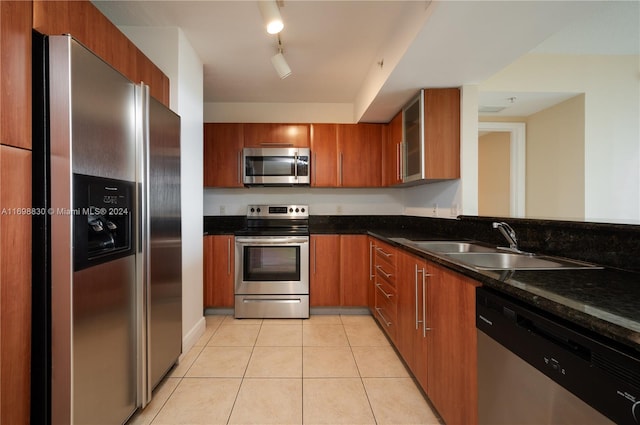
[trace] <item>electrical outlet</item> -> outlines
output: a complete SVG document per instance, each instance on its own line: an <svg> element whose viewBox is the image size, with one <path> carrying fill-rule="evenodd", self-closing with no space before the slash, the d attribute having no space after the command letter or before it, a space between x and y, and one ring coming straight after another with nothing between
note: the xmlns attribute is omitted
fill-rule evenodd
<svg viewBox="0 0 640 425"><path fill-rule="evenodd" d="M342 213L342 205L337 205L337 213L340 214Z"/></svg>
<svg viewBox="0 0 640 425"><path fill-rule="evenodd" d="M434 202L432 210L432 215L435 217L439 216L438 215L438 204Z"/></svg>
<svg viewBox="0 0 640 425"><path fill-rule="evenodd" d="M453 217L457 217L458 215L458 205L454 203L451 207L451 216Z"/></svg>
<svg viewBox="0 0 640 425"><path fill-rule="evenodd" d="M221 205L219 209L220 211L220 215L225 215L226 213L226 206L222 205Z"/></svg>

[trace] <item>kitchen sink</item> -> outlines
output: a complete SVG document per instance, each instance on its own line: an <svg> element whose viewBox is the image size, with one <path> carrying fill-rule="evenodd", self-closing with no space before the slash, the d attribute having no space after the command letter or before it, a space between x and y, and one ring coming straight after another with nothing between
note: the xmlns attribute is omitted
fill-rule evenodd
<svg viewBox="0 0 640 425"><path fill-rule="evenodd" d="M544 270L567 269L584 269L601 268L599 266L574 260L547 256L541 256L529 254L523 254L500 252L480 253L472 252L444 253L446 257L463 264L468 265L480 270Z"/></svg>
<svg viewBox="0 0 640 425"><path fill-rule="evenodd" d="M495 248L490 247L467 241L415 241L402 238L392 238L392 240L399 242L417 249L431 251L439 253L456 253L479 252L496 252Z"/></svg>

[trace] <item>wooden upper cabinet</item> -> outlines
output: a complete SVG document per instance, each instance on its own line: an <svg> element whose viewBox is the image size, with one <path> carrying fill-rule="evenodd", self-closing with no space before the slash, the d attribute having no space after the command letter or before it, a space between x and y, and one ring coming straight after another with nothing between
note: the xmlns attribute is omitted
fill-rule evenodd
<svg viewBox="0 0 640 425"><path fill-rule="evenodd" d="M31 86L32 60L31 55L32 45L32 6L30 1L0 1L0 61L1 65L0 92L0 143L26 149L31 149Z"/></svg>
<svg viewBox="0 0 640 425"><path fill-rule="evenodd" d="M425 179L455 179L460 178L460 90L456 88L448 88L444 89L424 89L424 143Z"/></svg>
<svg viewBox="0 0 640 425"><path fill-rule="evenodd" d="M156 65L137 49L133 43L88 0L68 1L57 1L33 0L33 28L41 33L49 35L70 34L76 39L132 81L138 83L142 81L150 87L150 94L155 98L168 107L170 102L169 80Z"/></svg>
<svg viewBox="0 0 640 425"><path fill-rule="evenodd" d="M311 153L312 157L311 170L312 175L311 184L312 187L337 187L338 183L338 169L337 124L311 124Z"/></svg>
<svg viewBox="0 0 640 425"><path fill-rule="evenodd" d="M403 129L403 115L401 110L385 128L385 137L383 143L383 154L382 158L383 172L383 186L391 186L402 183L402 145L403 139L402 135Z"/></svg>
<svg viewBox="0 0 640 425"><path fill-rule="evenodd" d="M244 126L244 147L309 147L310 135L310 124L293 124L271 123L246 123Z"/></svg>
<svg viewBox="0 0 640 425"><path fill-rule="evenodd" d="M241 171L241 156L243 145L243 125L231 123L204 123L203 161L204 173L204 187L243 187Z"/></svg>
<svg viewBox="0 0 640 425"><path fill-rule="evenodd" d="M338 161L339 187L382 187L382 138L383 124L363 124L338 124L338 148L339 156Z"/></svg>

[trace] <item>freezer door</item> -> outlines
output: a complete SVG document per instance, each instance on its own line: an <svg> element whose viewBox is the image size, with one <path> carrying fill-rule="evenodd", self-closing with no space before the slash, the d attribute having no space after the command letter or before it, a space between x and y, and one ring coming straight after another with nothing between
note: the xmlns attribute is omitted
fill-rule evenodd
<svg viewBox="0 0 640 425"><path fill-rule="evenodd" d="M140 188L143 216L141 238L143 264L144 320L146 324L145 353L146 362L142 406L149 402L152 390L178 359L182 348L182 293L180 157L180 117L148 95L148 87L140 84L137 88L138 102L141 108L141 124L138 151L142 153Z"/></svg>

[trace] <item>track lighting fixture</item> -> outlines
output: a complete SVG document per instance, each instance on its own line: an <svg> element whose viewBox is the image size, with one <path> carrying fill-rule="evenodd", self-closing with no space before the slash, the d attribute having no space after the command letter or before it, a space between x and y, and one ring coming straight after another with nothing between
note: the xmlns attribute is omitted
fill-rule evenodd
<svg viewBox="0 0 640 425"><path fill-rule="evenodd" d="M276 0L259 0L258 3L264 22L265 20L266 29L269 34L276 34L280 32L284 27L284 26Z"/></svg>
<svg viewBox="0 0 640 425"><path fill-rule="evenodd" d="M288 77L292 72L290 68L283 55L283 50L281 40L278 34L278 53L274 55L271 59L272 63L278 74L281 79Z"/></svg>

